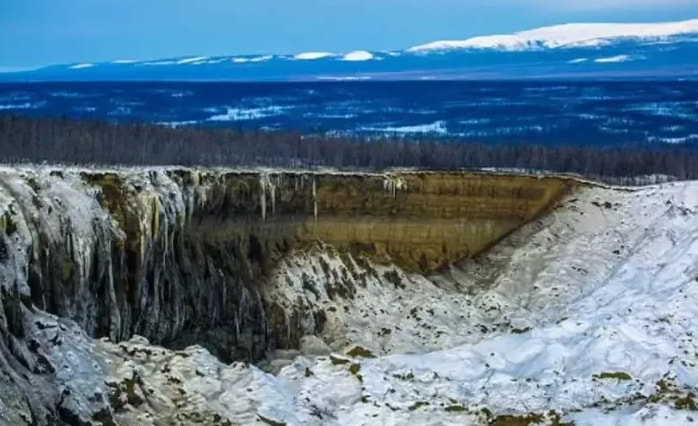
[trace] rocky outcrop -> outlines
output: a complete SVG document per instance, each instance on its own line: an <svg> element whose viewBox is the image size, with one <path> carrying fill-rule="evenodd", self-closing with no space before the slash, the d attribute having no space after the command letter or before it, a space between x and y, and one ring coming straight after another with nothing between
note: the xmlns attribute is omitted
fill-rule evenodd
<svg viewBox="0 0 698 426"><path fill-rule="evenodd" d="M97 403L88 410L70 398L75 391L61 385L60 374L68 374L52 360L65 358L70 374L99 375L108 369L106 359L96 359L83 352L54 356L73 340L90 341L79 329L94 337L107 337L116 342L142 335L156 343L179 349L198 342L224 360L259 360L269 349L298 347L302 335L323 329L325 312L301 304L277 303L268 279L277 264L290 253L323 242L358 258L397 265L408 271L425 273L478 253L543 212L574 183L564 178L465 173L403 172L388 174L330 173L171 169L94 171L62 168L0 169L0 279L2 295L0 314L0 360L4 372L3 395L0 399L0 418L17 404L31 409L23 415L37 423L48 422L46 415L69 424L83 424L87 417L99 422L100 404L106 407L109 390L100 384L93 395ZM21 390L35 386L46 390L28 399ZM76 321L64 323L49 314Z"/></svg>

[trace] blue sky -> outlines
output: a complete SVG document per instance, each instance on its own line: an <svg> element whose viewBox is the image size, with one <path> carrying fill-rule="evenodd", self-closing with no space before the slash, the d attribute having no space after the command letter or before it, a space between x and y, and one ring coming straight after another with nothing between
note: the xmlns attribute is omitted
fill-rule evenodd
<svg viewBox="0 0 698 426"><path fill-rule="evenodd" d="M649 22L698 18L698 0L0 0L0 68L5 70L59 63L96 61L114 59L142 59L189 55L212 55L272 53L291 53L313 50L334 51L396 49L439 39L458 38L522 30L541 26L572 22Z"/></svg>

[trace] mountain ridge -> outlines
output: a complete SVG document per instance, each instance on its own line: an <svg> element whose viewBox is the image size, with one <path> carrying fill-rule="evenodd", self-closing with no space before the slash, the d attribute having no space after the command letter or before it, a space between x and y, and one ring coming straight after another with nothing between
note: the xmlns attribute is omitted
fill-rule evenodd
<svg viewBox="0 0 698 426"><path fill-rule="evenodd" d="M54 65L33 70L0 74L0 81L57 81L106 80L259 81L342 80L474 79L577 78L630 78L663 76L673 78L686 78L698 75L698 19L649 24L562 24L502 35L479 36L461 40L440 40L399 50L372 51L359 49L341 53L318 50L288 54L209 56L187 56L145 60L119 59L103 62L89 62Z"/></svg>
<svg viewBox="0 0 698 426"><path fill-rule="evenodd" d="M411 47L407 50L413 52L450 49L500 49L507 50L549 48L566 48L598 46L619 38L647 40L652 40L687 34L698 33L698 19L684 21L656 23L652 24L636 23L572 23L550 26L508 34L472 37L464 40L442 40Z"/></svg>

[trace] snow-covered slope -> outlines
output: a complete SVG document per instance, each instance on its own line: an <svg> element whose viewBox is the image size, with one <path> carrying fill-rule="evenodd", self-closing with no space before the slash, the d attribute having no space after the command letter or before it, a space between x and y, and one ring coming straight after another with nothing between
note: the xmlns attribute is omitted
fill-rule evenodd
<svg viewBox="0 0 698 426"><path fill-rule="evenodd" d="M106 216L95 204L94 194L66 169L62 178L28 179L30 187L41 188L46 197L32 197L18 179L5 177L0 194L0 230L7 234L0 249L0 273L5 272L1 323L9 346L0 348L14 357L0 359L0 420L13 419L12 425L35 416L21 397L13 398L17 384L36 379L39 396L50 395L43 388L65 389L59 402L51 402L70 415L94 413L92 417L122 425L189 424L296 425L496 425L519 424L632 425L695 425L698 387L698 211L698 182L670 183L629 190L579 183L549 214L521 228L481 256L427 276L407 272L393 265L382 265L320 245L292 253L274 268L264 295L283 311L298 312L289 322L324 321L317 335L301 337L298 350L276 350L257 366L237 361L226 365L200 346L174 350L158 347L137 336L125 343L90 339L74 322L19 304L17 295L29 289L15 287L9 278L33 272L18 262L20 239L25 237L22 215L33 216L40 207L46 223L71 228L70 249L91 258L94 248L85 237L99 232ZM149 180L164 179L153 169L143 179L139 197L144 206L157 206L148 195ZM146 217L141 225L166 229L174 224ZM167 183L168 194L176 194L177 186ZM139 177L135 169L126 177Z"/></svg>
<svg viewBox="0 0 698 426"><path fill-rule="evenodd" d="M130 379L137 370L145 389L154 389L153 403L144 404L125 419L142 410L154 414L164 407L175 405L183 419L197 412L201 418L224 418L241 424L306 425L444 425L527 424L539 421L544 424L607 425L689 425L695 421L698 348L694 333L698 328L698 196L698 182L667 184L631 191L593 187L584 188L566 198L554 213L518 231L478 261L469 261L429 280L398 271L395 286L381 278L387 270L322 251L298 256L281 267L279 284L295 299L327 309L329 326L322 337L335 349L334 353L315 337L300 351L278 351L266 369L278 371L277 376L238 362L226 367L200 347L176 353L152 348L140 339L118 345L100 341L97 345L115 367L114 382ZM332 279L347 268L378 268L353 298L327 298ZM316 271L310 280L301 274Z"/></svg>
<svg viewBox="0 0 698 426"><path fill-rule="evenodd" d="M523 417L548 413L548 419L559 416L578 425L689 424L694 421L698 375L698 345L693 336L698 327L698 191L697 182L659 185L635 191L589 187L569 196L552 215L531 224L504 241L482 259L467 262L445 274L430 278L436 287L405 280L405 289L383 288L382 294L369 290L349 308L355 319L345 323L354 339L377 354L386 351L385 341L396 344L392 355L372 359L348 356L299 357L281 370L276 395L295 395L272 407L262 408L263 415L291 424L482 424L509 415ZM432 351L417 336L440 339L445 349Z"/></svg>
<svg viewBox="0 0 698 426"><path fill-rule="evenodd" d="M578 24L569 24L546 27L505 35L482 36L463 40L443 40L412 47L407 51L418 52L449 49L487 49L520 50L550 48L564 48L598 46L606 45L618 39L659 40L674 36L698 33L698 19L679 22L674 22L647 24L632 23L628 24L604 23Z"/></svg>
<svg viewBox="0 0 698 426"><path fill-rule="evenodd" d="M36 70L16 73L0 73L0 80L251 80L304 80L392 79L527 78L694 77L698 71L698 19L679 22L644 24L622 24L600 23L559 25L502 35L480 36L463 40L444 40L423 44L402 50L380 51L357 50L349 52L310 51L293 54L220 56L213 57L193 56L155 60L92 62L52 66ZM628 56L634 60L609 62L597 59Z"/></svg>

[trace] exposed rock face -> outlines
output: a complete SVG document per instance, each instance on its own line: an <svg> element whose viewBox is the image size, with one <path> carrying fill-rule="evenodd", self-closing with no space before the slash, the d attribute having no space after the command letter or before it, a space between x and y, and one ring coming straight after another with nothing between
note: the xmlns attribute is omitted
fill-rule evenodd
<svg viewBox="0 0 698 426"><path fill-rule="evenodd" d="M41 311L73 320L90 335L120 341L140 334L153 342L179 348L199 342L223 359L258 360L270 349L298 347L301 336L321 330L327 321L324 312L299 303L278 303L268 277L280 260L294 250L308 248L320 240L344 251L379 261L389 261L409 271L427 272L480 252L544 211L573 183L567 179L461 173L338 174L205 171L182 169L87 171L64 169L1 169L0 174L0 281L2 293L0 311L0 362L3 371L0 419L32 418L38 423L59 421L81 425L89 418L109 424L106 384L85 380L85 386L96 386L90 408L81 407L59 378L67 373L50 360L65 358L69 373L98 377L108 371L107 360L78 351L65 354L61 347L90 347L87 339L72 322L64 324ZM36 386L46 390L25 401L21 390ZM333 288L349 298L352 290ZM31 407L28 413L11 407Z"/></svg>

